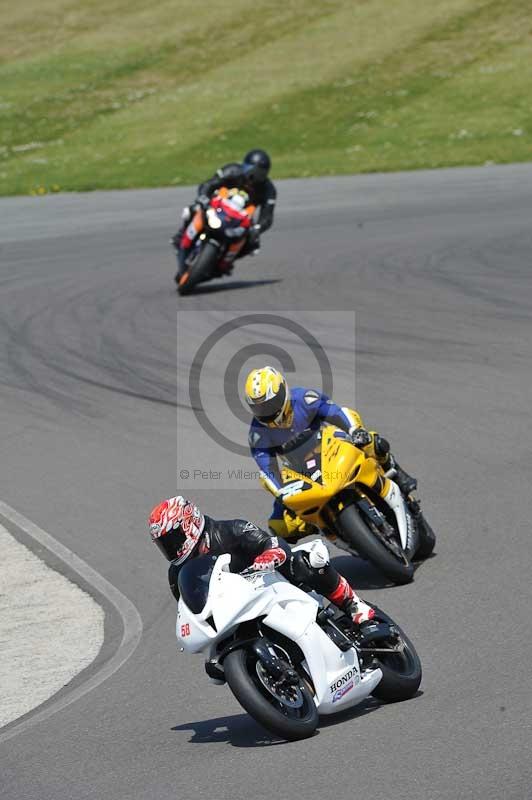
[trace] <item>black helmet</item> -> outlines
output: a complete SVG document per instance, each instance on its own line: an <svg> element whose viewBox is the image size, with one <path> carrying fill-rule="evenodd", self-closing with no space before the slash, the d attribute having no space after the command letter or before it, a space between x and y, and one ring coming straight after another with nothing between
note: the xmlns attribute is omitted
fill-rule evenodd
<svg viewBox="0 0 532 800"><path fill-rule="evenodd" d="M252 183L262 183L267 179L269 171L271 167L271 160L268 154L263 149L253 149L246 154L243 161L243 166L246 173L249 177Z"/></svg>

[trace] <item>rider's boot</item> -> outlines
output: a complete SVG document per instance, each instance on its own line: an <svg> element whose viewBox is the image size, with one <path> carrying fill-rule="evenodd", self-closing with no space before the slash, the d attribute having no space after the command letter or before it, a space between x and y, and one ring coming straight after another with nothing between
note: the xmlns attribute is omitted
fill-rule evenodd
<svg viewBox="0 0 532 800"><path fill-rule="evenodd" d="M186 258L189 252L181 247L177 246L176 249L176 256L178 268L177 272L174 279L178 284L181 277L186 270Z"/></svg>
<svg viewBox="0 0 532 800"><path fill-rule="evenodd" d="M420 502L417 498L410 497L408 500L408 508L416 526L418 531L419 542L415 557L417 560L426 558L430 556L434 548L436 539L434 532L421 511Z"/></svg>
<svg viewBox="0 0 532 800"><path fill-rule="evenodd" d="M248 233L245 243L240 249L235 258L239 259L249 255L254 257L260 253L260 225L254 225Z"/></svg>
<svg viewBox="0 0 532 800"><path fill-rule="evenodd" d="M396 474L393 477L394 482L398 485L405 498L417 488L417 480L408 474L398 463L390 451L390 443L376 432L372 432L374 452L383 469L386 471L394 469Z"/></svg>
<svg viewBox="0 0 532 800"><path fill-rule="evenodd" d="M192 215L192 207L184 207L181 218L181 223L177 231L174 235L170 241L176 250L177 251L179 250L182 238L191 219Z"/></svg>
<svg viewBox="0 0 532 800"><path fill-rule="evenodd" d="M346 613L352 620L354 624L362 629L363 625L373 619L375 611L358 596L345 578L340 575L338 584L336 588L332 593L328 595L328 599Z"/></svg>
<svg viewBox="0 0 532 800"><path fill-rule="evenodd" d="M302 519L292 511L284 508L280 502L274 504L273 510L268 523L270 529L276 536L280 536L291 541L296 541L301 538L311 535L315 535L319 533L318 527Z"/></svg>
<svg viewBox="0 0 532 800"><path fill-rule="evenodd" d="M190 214L186 219L183 212L183 220L179 229L170 241L175 250L178 269L175 278L176 283L179 283L180 278L186 270L186 258L188 253L187 249L183 248L181 244L182 240Z"/></svg>
<svg viewBox="0 0 532 800"><path fill-rule="evenodd" d="M411 493L417 489L417 479L408 474L398 463L392 454L389 453L387 461L383 466L386 471L391 469L395 470L395 475L393 476L393 480L399 487L404 497L408 497Z"/></svg>

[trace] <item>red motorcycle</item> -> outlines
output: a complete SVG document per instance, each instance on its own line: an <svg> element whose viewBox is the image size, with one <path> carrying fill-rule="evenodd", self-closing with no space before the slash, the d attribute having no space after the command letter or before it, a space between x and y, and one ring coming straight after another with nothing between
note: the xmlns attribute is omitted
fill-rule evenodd
<svg viewBox="0 0 532 800"><path fill-rule="evenodd" d="M255 206L249 203L249 197L245 191L223 187L213 195L209 205L205 210L201 208L197 209L182 236L178 247L187 253L184 264L176 276L177 290L180 295L190 294L198 284L228 274L232 271L234 260L243 247L253 222Z"/></svg>

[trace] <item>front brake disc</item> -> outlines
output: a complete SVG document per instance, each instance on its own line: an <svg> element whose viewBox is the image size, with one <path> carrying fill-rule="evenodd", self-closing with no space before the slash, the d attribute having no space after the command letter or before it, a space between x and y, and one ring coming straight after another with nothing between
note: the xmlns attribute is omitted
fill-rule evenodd
<svg viewBox="0 0 532 800"><path fill-rule="evenodd" d="M256 672L261 683L268 692L279 702L291 708L302 708L304 701L300 687L288 684L281 679L278 680L272 677L259 660L256 663Z"/></svg>

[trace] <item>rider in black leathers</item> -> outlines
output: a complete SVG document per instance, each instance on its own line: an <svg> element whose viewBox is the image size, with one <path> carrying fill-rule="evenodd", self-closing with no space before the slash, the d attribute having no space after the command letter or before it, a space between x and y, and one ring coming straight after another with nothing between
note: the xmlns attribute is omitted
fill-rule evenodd
<svg viewBox="0 0 532 800"><path fill-rule="evenodd" d="M330 563L328 551L324 543L320 541L310 543L307 550L294 552L284 540L261 529L251 522L242 519L218 520L203 515L196 505L180 496L163 501L152 510L149 520L152 539L170 562L168 576L171 590L175 598L179 599L178 584L178 575L186 560L200 555L212 555L231 554L231 570L236 573L246 569L259 571L276 569L290 582L309 587L326 597L337 606L350 615L355 625L362 625L373 618L374 612L354 591L346 579L338 573Z"/></svg>
<svg viewBox="0 0 532 800"><path fill-rule="evenodd" d="M251 203L258 207L258 217L249 232L246 242L236 258L258 251L260 246L260 235L272 226L277 193L275 186L268 176L272 161L265 151L256 148L247 153L242 163L232 162L225 165L218 170L213 177L199 185L196 201L191 205L184 208L182 218L182 224L172 240L177 253L177 258L180 271L184 269L187 252L181 245L181 240L194 211L198 207L207 208L214 193L222 187L242 189L248 193Z"/></svg>

